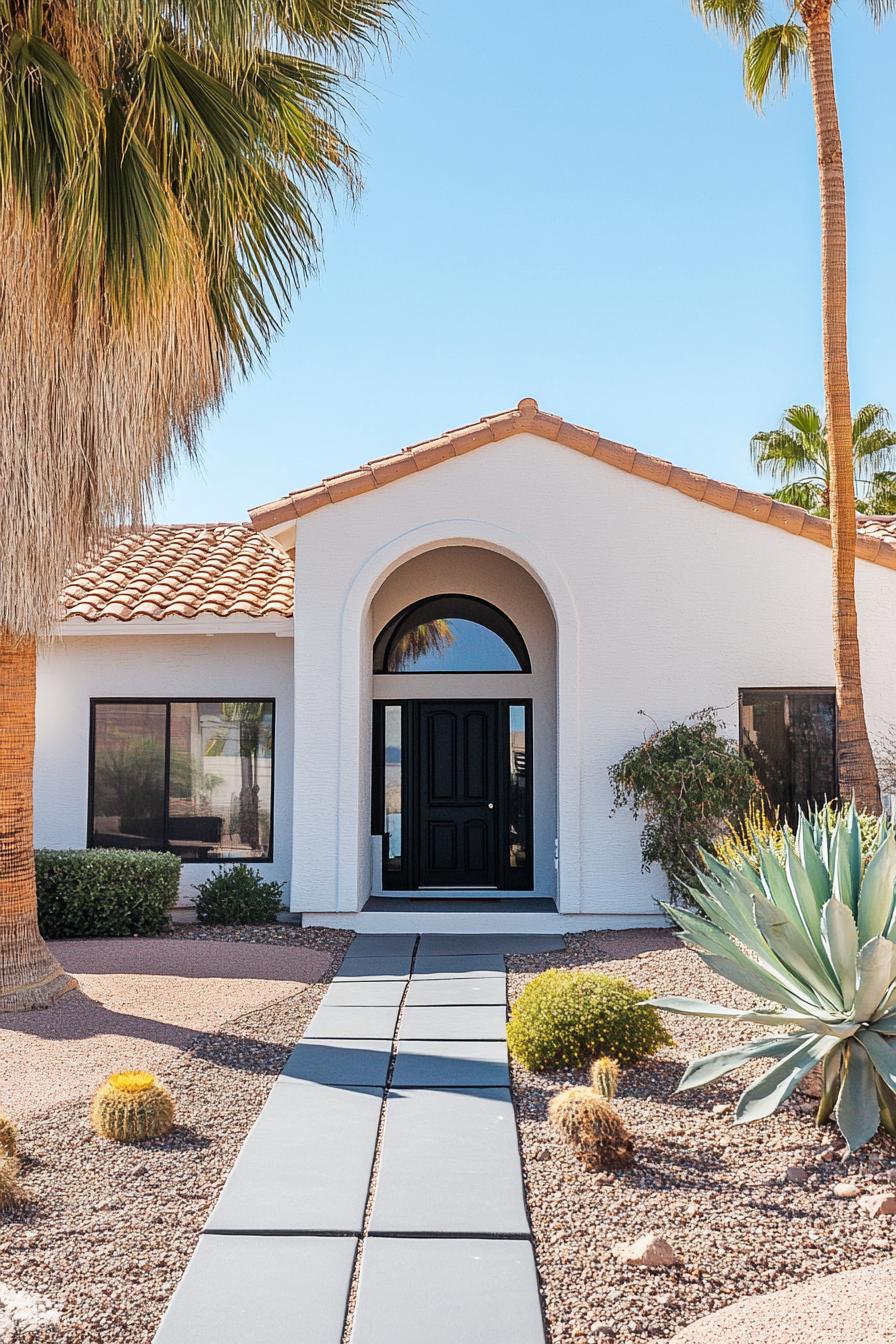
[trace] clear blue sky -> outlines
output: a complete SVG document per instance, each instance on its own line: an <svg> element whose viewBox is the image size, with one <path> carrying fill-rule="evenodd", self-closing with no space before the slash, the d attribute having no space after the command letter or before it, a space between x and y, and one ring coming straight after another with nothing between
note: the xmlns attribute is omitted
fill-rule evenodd
<svg viewBox="0 0 896 1344"><path fill-rule="evenodd" d="M329 222L321 274L305 289L266 366L233 391L206 433L203 468L183 467L156 513L164 521L241 520L249 507L534 395L544 408L684 465L746 485L753 481L746 445L753 430L771 427L792 400L821 400L817 181L809 92L802 82L760 117L743 100L738 54L692 18L687 0L557 0L419 0L415 25L390 67L368 71L355 138L365 160L366 190L359 207ZM896 19L875 30L858 0L845 0L835 18L835 40L849 192L851 350L854 405L874 399L896 409L894 342L896 171Z"/></svg>

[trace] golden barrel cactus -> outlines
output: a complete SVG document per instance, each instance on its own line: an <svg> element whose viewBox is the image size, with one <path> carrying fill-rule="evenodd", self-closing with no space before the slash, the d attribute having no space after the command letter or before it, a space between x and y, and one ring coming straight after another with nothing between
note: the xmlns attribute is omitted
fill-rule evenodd
<svg viewBox="0 0 896 1344"><path fill-rule="evenodd" d="M158 1082L152 1073L141 1071L130 1071L110 1075L95 1094L91 1107L91 1123L97 1135L120 1142L136 1142L165 1135L173 1126L175 1115L175 1102L169 1091Z"/></svg>
<svg viewBox="0 0 896 1344"><path fill-rule="evenodd" d="M0 1114L0 1155L5 1155L9 1157L15 1157L17 1152L18 1132L16 1126L6 1115Z"/></svg>
<svg viewBox="0 0 896 1344"><path fill-rule="evenodd" d="M634 1145L630 1134L618 1112L591 1087L573 1087L559 1093L549 1102L548 1117L560 1134L572 1147L585 1166L592 1170L605 1170L619 1168L629 1165L633 1158Z"/></svg>
<svg viewBox="0 0 896 1344"><path fill-rule="evenodd" d="M0 1156L0 1212L7 1212L21 1202L24 1196L18 1181L19 1169L19 1161L14 1155Z"/></svg>

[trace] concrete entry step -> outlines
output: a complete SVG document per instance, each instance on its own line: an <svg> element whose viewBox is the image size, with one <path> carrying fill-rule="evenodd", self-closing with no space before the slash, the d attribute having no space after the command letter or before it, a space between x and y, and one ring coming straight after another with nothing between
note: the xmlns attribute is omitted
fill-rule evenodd
<svg viewBox="0 0 896 1344"><path fill-rule="evenodd" d="M218 1344L283 1344L287 1341L340 1344L357 1242L354 1237L268 1237L203 1235L155 1335L155 1344L197 1344L202 1340Z"/></svg>
<svg viewBox="0 0 896 1344"><path fill-rule="evenodd" d="M528 1236L530 1232L526 1210L514 1112L509 1090L476 1088L460 1091L430 1089L392 1090L388 1093L378 1176L368 1231L369 1236L405 1233L439 1235Z"/></svg>
<svg viewBox="0 0 896 1344"><path fill-rule="evenodd" d="M504 957L496 952L484 954L466 954L462 956L426 955L418 955L414 963L414 978L429 976L441 978L449 978L460 975L469 976L492 975L506 978L506 969Z"/></svg>
<svg viewBox="0 0 896 1344"><path fill-rule="evenodd" d="M327 1007L339 1006L343 1007L396 1006L400 1004L405 991L407 981L403 977L391 979L347 979L332 983L327 991L325 998Z"/></svg>
<svg viewBox="0 0 896 1344"><path fill-rule="evenodd" d="M206 1232L245 1232L272 1233L293 1232L359 1234L362 1228L382 1105L382 1091L375 1088L321 1086L312 1082L280 1078L275 1084L240 1153L206 1225Z"/></svg>
<svg viewBox="0 0 896 1344"><path fill-rule="evenodd" d="M406 1040L398 1042L392 1081L394 1086L404 1088L427 1087L463 1088L472 1087L510 1087L510 1078L506 1041L432 1041Z"/></svg>
<svg viewBox="0 0 896 1344"><path fill-rule="evenodd" d="M385 933L357 934L349 946L346 954L352 957L393 956L410 957L414 950L417 939L416 933L389 934Z"/></svg>
<svg viewBox="0 0 896 1344"><path fill-rule="evenodd" d="M409 953L407 956L389 956L389 955L345 957L332 981L333 985L347 981L393 980L405 981L409 977L412 957Z"/></svg>
<svg viewBox="0 0 896 1344"><path fill-rule="evenodd" d="M351 1344L546 1344L533 1252L530 1242L501 1240L372 1238L365 1245Z"/></svg>

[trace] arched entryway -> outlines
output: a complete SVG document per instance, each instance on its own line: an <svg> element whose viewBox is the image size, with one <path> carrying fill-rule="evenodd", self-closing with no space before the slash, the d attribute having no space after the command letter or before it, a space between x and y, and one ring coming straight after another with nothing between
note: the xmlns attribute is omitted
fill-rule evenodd
<svg viewBox="0 0 896 1344"><path fill-rule="evenodd" d="M556 897L557 794L556 623L541 586L511 557L480 547L458 544L427 550L398 565L377 588L370 607L371 777L371 889L374 894L457 899L507 895Z"/></svg>

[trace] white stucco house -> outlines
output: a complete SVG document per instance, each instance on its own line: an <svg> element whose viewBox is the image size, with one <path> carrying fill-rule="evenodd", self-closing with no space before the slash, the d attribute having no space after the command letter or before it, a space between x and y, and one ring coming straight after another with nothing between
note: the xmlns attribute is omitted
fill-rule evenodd
<svg viewBox="0 0 896 1344"><path fill-rule="evenodd" d="M715 705L734 735L761 757L771 794L785 805L836 790L836 732L831 645L829 524L805 512L672 465L549 414L528 397L517 406L251 511L251 523L155 528L128 534L84 565L65 591L66 618L39 665L35 843L58 848L90 844L173 849L183 859L182 898L219 863L246 859L286 885L289 907L306 922L370 929L572 929L660 922L663 874L641 872L638 823L626 813L612 816L607 770L645 731L641 710L660 724ZM867 709L872 730L896 720L896 525L893 520L861 520L858 584Z"/></svg>

